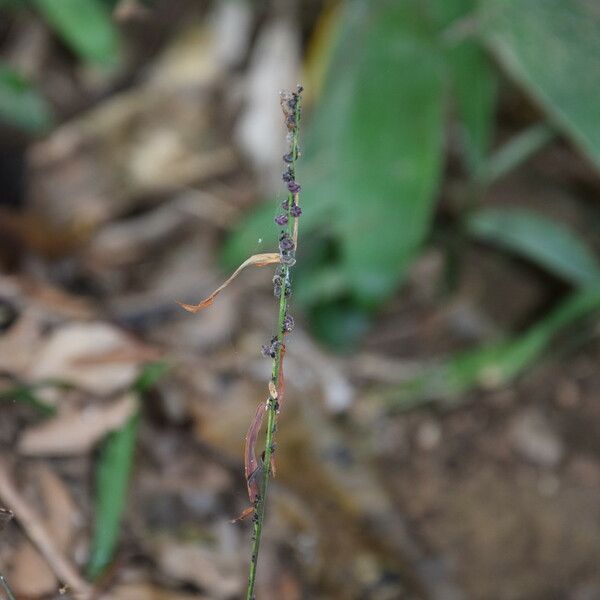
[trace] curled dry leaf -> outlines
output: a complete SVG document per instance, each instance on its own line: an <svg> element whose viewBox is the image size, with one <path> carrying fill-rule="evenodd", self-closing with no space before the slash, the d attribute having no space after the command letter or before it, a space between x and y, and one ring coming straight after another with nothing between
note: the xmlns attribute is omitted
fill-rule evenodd
<svg viewBox="0 0 600 600"><path fill-rule="evenodd" d="M281 261L278 253L264 253L254 255L249 258L240 265L228 279L211 294L199 303L194 305L186 304L179 302L177 303L187 311L193 313L197 313L202 309L212 304L217 295L231 283L240 273L244 269L249 266L255 266L259 267L266 266L273 264L277 264Z"/></svg>
<svg viewBox="0 0 600 600"><path fill-rule="evenodd" d="M256 445L266 410L265 404L262 401L258 406L249 427L245 440L244 460L245 468L245 475L247 483L249 499L253 504L259 495L260 481L259 472L261 468L256 455Z"/></svg>
<svg viewBox="0 0 600 600"><path fill-rule="evenodd" d="M82 454L87 452L108 433L122 426L133 414L138 408L138 401L134 394L128 393L109 405L93 406L79 410L69 410L26 430L19 441L18 449L21 454L32 456L65 456Z"/></svg>
<svg viewBox="0 0 600 600"><path fill-rule="evenodd" d="M148 359L147 352L140 352L141 345L115 327L105 323L72 323L54 330L38 354L30 374L32 380L54 379L68 382L90 392L102 395L108 395L131 385L137 377L140 364ZM46 398L55 402L56 398Z"/></svg>
<svg viewBox="0 0 600 600"><path fill-rule="evenodd" d="M39 465L36 474L36 479L39 484L45 512L45 525L49 534L54 541L59 551L66 553L71 545L77 518L77 510L75 504L63 482L47 466ZM26 540L14 551L12 566L9 578L15 593L27 597L36 597L56 592L59 586L58 579L42 555L30 541Z"/></svg>

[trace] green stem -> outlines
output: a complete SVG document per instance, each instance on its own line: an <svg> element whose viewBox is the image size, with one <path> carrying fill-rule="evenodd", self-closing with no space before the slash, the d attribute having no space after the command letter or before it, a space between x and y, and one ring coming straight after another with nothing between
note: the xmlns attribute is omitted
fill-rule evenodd
<svg viewBox="0 0 600 600"><path fill-rule="evenodd" d="M255 600L254 592L259 552L263 526L265 517L269 478L271 469L271 460L274 450L277 408L278 399L270 394L266 404L267 420L265 442L263 476L261 485L260 494L256 501L255 512L253 516L253 528L250 564L246 600ZM282 278L284 282L279 301L279 310L277 328L277 346L273 362L271 379L274 384L276 391L280 389L280 377L285 335L284 322L287 313L288 303L288 297L286 290L290 281L290 274L291 266L282 265ZM295 174L298 151L298 140L301 109L299 97L294 114L296 125L292 133L291 149L292 157L292 167ZM288 222L285 230L289 235L293 235L293 224L294 220L291 215L291 209L295 196L290 192L288 196Z"/></svg>

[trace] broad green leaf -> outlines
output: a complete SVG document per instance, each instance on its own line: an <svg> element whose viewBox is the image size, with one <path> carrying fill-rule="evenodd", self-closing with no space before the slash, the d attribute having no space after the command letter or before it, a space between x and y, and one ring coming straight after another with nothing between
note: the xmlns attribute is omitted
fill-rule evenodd
<svg viewBox="0 0 600 600"><path fill-rule="evenodd" d="M51 120L51 111L47 103L27 81L15 71L0 63L0 120L31 132L39 132L49 127Z"/></svg>
<svg viewBox="0 0 600 600"><path fill-rule="evenodd" d="M339 38L331 60L326 85L306 132L303 158L297 169L303 186L300 248L315 230L326 228L337 245L339 256L336 265L345 280L340 288L347 289L355 302L369 309L375 307L393 291L402 278L428 232L441 170L443 123L443 58L434 29L418 0L401 2L348 2L342 13ZM273 206L269 205L234 237L226 251L227 258L238 260L257 250L257 239L271 240Z"/></svg>
<svg viewBox="0 0 600 600"><path fill-rule="evenodd" d="M140 414L137 413L122 427L107 436L100 449L96 470L96 491L95 524L90 557L87 568L88 575L93 579L99 576L110 563L118 542L121 520L126 504L127 492L132 472ZM132 387L138 393L143 394L153 387L169 368L167 363L160 361L147 364Z"/></svg>
<svg viewBox="0 0 600 600"><path fill-rule="evenodd" d="M112 22L109 9L99 0L33 0L35 5L49 23L75 53L83 59L94 63L105 64L116 63L118 56L118 32Z"/></svg>
<svg viewBox="0 0 600 600"><path fill-rule="evenodd" d="M406 410L428 401L435 401L447 406L456 405L465 399L465 395L475 387L496 388L508 384L541 356L554 337L568 325L600 309L600 285L595 285L576 292L523 334L512 339L459 354L438 365L429 368L419 375L399 387L384 393L382 398L392 408Z"/></svg>
<svg viewBox="0 0 600 600"><path fill-rule="evenodd" d="M484 0L485 9L483 14L484 34L491 48L510 76L527 90L558 126L600 166L600 117L597 100L600 96L600 5L595 0Z"/></svg>
<svg viewBox="0 0 600 600"><path fill-rule="evenodd" d="M467 229L470 234L482 240L512 251L535 263L560 278L572 284L580 286L596 282L600 279L600 264L590 249L576 235L563 225L537 213L521 208L507 207L482 209L471 215L467 220Z"/></svg>
<svg viewBox="0 0 600 600"><path fill-rule="evenodd" d="M120 429L109 434L102 444L99 454L96 475L96 482L95 523L90 557L87 569L88 576L93 579L100 575L109 564L113 556L119 537L121 519L125 506L128 487L133 465L135 445L139 423L139 414L136 414Z"/></svg>

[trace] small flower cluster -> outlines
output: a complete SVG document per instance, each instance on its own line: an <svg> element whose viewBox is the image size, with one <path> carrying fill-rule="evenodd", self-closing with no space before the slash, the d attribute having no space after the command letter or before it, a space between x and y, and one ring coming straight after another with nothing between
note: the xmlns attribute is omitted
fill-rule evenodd
<svg viewBox="0 0 600 600"><path fill-rule="evenodd" d="M291 293L291 285L284 270L280 265L276 270L275 274L273 278L274 293L275 297L280 298L283 291L286 297L289 297Z"/></svg>
<svg viewBox="0 0 600 600"><path fill-rule="evenodd" d="M279 347L280 343L277 338L277 336L275 336L271 339L269 344L265 344L261 346L261 354L266 358L270 358L275 359L277 351Z"/></svg>
<svg viewBox="0 0 600 600"><path fill-rule="evenodd" d="M281 103L285 116L285 121L288 131L288 139L291 140L292 146L289 151L283 156L283 160L286 165L282 178L290 194L290 198L285 200L281 205L285 212L275 217L275 223L282 227L288 224L289 217L297 218L303 213L297 203L298 195L301 190L300 184L296 181L295 176L294 162L298 158L300 154L295 142L298 123L298 105L303 88L298 86L296 92L282 92L280 96Z"/></svg>
<svg viewBox="0 0 600 600"><path fill-rule="evenodd" d="M287 314L286 315L283 324L283 332L285 333L289 333L293 331L295 324L294 319L291 315Z"/></svg>

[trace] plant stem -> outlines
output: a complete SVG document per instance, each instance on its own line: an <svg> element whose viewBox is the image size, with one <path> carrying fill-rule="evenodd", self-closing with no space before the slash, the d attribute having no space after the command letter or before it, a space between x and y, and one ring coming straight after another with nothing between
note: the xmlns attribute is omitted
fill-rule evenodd
<svg viewBox="0 0 600 600"><path fill-rule="evenodd" d="M267 420L265 442L263 476L260 490L260 494L256 500L253 518L253 528L249 574L246 599L255 600L254 592L262 531L265 517L269 478L271 469L271 460L274 450L274 445L278 405L278 398L270 393L266 404ZM285 326L285 319L287 314L289 293L285 293L290 285L290 275L291 265L281 264L283 282L279 302L279 307L277 327L277 342L273 362L271 379L275 390L279 390L282 362L284 350ZM296 162L299 153L298 142L301 106L299 93L294 111L295 126L291 132L291 167L295 174ZM288 235L293 236L296 218L292 218L291 210L293 205L298 203L299 192L294 193L288 192L287 214L288 218L285 230Z"/></svg>

